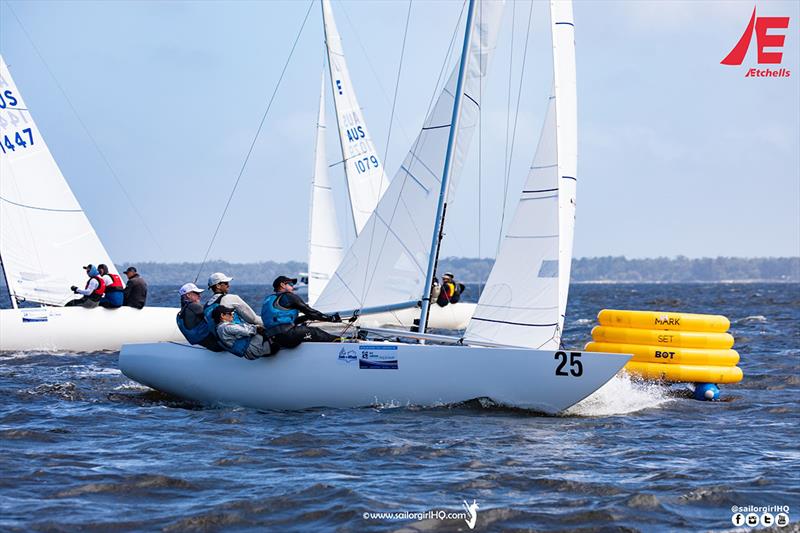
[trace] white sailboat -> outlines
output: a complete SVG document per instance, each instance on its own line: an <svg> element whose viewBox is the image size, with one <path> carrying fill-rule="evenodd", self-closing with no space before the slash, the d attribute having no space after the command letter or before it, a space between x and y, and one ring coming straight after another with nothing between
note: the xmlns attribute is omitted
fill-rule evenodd
<svg viewBox="0 0 800 533"><path fill-rule="evenodd" d="M351 218L355 235L359 235L388 187L389 182L385 175L383 163L374 145L350 77L341 37L336 26L330 0L321 0L329 76L335 110L342 164L346 180ZM315 160L310 207L308 270L308 302L313 306L341 263L344 252L343 241L336 214L334 194L327 170L325 144L325 90L323 73L315 150ZM464 330L475 310L475 304L462 302L444 307L433 306L428 327L439 329ZM396 327L411 328L419 317L418 308L407 308L385 312L362 315L356 325L367 327Z"/></svg>
<svg viewBox="0 0 800 533"><path fill-rule="evenodd" d="M456 339L418 333L419 338L468 345L464 346L406 344L391 342L337 343L307 343L276 357L250 361L181 344L125 345L120 353L120 367L127 376L141 383L178 396L209 403L229 403L264 409L296 409L325 406L352 407L380 404L438 405L485 397L499 404L551 413L560 412L594 392L619 371L631 356L559 350L556 344L543 349L529 349L530 341L504 347L508 329L502 329L492 341L476 339L482 333L471 326L472 338ZM428 292L434 256L415 241L431 239L435 252L444 204L452 190L448 182L457 176L478 117L479 79L485 75L499 25L503 2L470 0L461 62L430 113L415 144L392 183L316 304L327 311L347 307L358 309L375 305L391 308L407 306ZM555 69L574 72L574 55L562 47L574 47L571 1L552 1L551 12ZM558 102L569 81L556 72L555 98ZM370 239L378 239L382 246L372 257L358 254L369 249ZM566 117L575 112L574 85L572 98L563 96ZM551 126L575 129L569 119L562 125L556 116ZM512 258L520 269L529 267L528 258ZM575 135L555 136L556 141L568 144ZM409 206L420 208L413 219ZM496 305L497 300L490 300L481 307ZM549 275L551 265L539 270ZM558 292L565 283L558 279ZM565 153L575 149L565 145ZM427 234L421 240L416 232Z"/></svg>
<svg viewBox="0 0 800 533"><path fill-rule="evenodd" d="M118 350L124 343L169 341L182 339L175 323L176 309L148 307L141 310L126 307L112 310L61 306L76 297L68 288L72 285L83 285L87 278L81 265L105 263L113 273L117 272L107 253L60 171L11 76L5 61L0 55L0 207L0 256L13 309L0 310L0 352L37 350L76 351ZM18 308L21 302L37 303L42 307Z"/></svg>

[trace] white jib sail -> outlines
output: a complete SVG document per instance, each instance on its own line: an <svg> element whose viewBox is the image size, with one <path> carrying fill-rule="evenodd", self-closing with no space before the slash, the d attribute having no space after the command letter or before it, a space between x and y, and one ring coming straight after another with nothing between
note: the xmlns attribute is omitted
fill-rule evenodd
<svg viewBox="0 0 800 533"><path fill-rule="evenodd" d="M341 37L337 29L329 0L321 0L332 90L336 112L342 155L356 236L360 233L388 186L388 181L384 172L384 168L368 130L351 81L344 54Z"/></svg>
<svg viewBox="0 0 800 533"><path fill-rule="evenodd" d="M15 84L4 60L0 57L0 168L0 254L12 299L55 305L62 305L76 296L68 289L72 285L83 285L87 279L82 265L104 263L116 273L111 260L60 171Z"/></svg>
<svg viewBox="0 0 800 533"><path fill-rule="evenodd" d="M451 120L457 72L453 72L424 123L423 128L383 197L361 233L347 252L335 275L317 302L317 307L326 311L384 306L419 300L422 296ZM479 117L479 82L486 72L490 56L494 49L504 6L504 1L480 1L471 30L473 34L464 86L459 133L453 163L449 197L453 196L468 148Z"/></svg>
<svg viewBox="0 0 800 533"><path fill-rule="evenodd" d="M513 218L501 245L496 261L465 334L465 339L488 340L498 343L531 348L554 349L559 347L566 309L570 275L574 226L577 158L577 117L574 30L571 0L551 2L551 20L554 72L554 91L549 101L543 127L532 165Z"/></svg>
<svg viewBox="0 0 800 533"><path fill-rule="evenodd" d="M328 176L328 168L326 154L325 100L324 96L325 84L323 71L315 149L315 163L312 183L309 230L308 259L308 299L310 306L314 304L340 263L343 255L343 246L336 216L334 196Z"/></svg>

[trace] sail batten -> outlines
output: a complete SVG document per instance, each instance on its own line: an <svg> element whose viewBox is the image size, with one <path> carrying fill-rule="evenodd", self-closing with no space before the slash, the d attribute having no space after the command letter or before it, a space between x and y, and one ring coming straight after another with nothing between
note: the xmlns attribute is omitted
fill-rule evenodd
<svg viewBox="0 0 800 533"><path fill-rule="evenodd" d="M553 61L553 93L549 98L543 126L533 160L513 217L502 243L496 260L478 304L476 312L465 333L465 340L490 340L504 344L541 349L559 348L568 296L574 224L577 157L577 123L575 77L574 30L571 1L554 0L550 2Z"/></svg>
<svg viewBox="0 0 800 533"><path fill-rule="evenodd" d="M105 263L114 274L116 269L57 165L18 90L4 60L0 56L0 92L3 96L0 106L0 226L0 255L12 300L54 305L62 305L75 297L68 287L81 284L87 279L82 265Z"/></svg>

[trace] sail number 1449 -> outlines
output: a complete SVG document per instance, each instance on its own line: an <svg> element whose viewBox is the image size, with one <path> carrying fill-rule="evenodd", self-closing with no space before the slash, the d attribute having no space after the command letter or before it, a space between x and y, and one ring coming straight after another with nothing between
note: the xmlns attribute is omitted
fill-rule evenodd
<svg viewBox="0 0 800 533"><path fill-rule="evenodd" d="M583 373L583 367L580 358L582 354L579 352L569 352L569 357L565 351L559 351L554 354L554 360L560 361L555 371L555 376L567 376L580 377ZM566 369L567 365L569 365L569 370Z"/></svg>

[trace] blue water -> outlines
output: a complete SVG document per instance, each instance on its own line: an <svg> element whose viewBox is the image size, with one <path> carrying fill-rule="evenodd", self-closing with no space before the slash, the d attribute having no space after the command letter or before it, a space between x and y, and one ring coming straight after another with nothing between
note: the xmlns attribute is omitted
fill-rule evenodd
<svg viewBox="0 0 800 533"><path fill-rule="evenodd" d="M565 335L566 346L581 346L587 341L598 310L605 307L718 313L730 317L745 377L742 383L722 387L723 402L694 402L685 390L617 379L563 416L551 417L472 404L438 408L390 407L273 412L194 405L147 389L120 375L116 354L0 354L0 531L155 530L247 531L252 530L469 530L463 519L364 519L364 512L462 512L462 501L479 503L475 531L520 530L732 530L731 506L789 506L795 532L800 511L800 451L797 444L800 352L800 286L784 284L634 285L573 285ZM152 287L151 303L173 304L175 287ZM255 304L265 292L266 287L238 286L237 291Z"/></svg>

